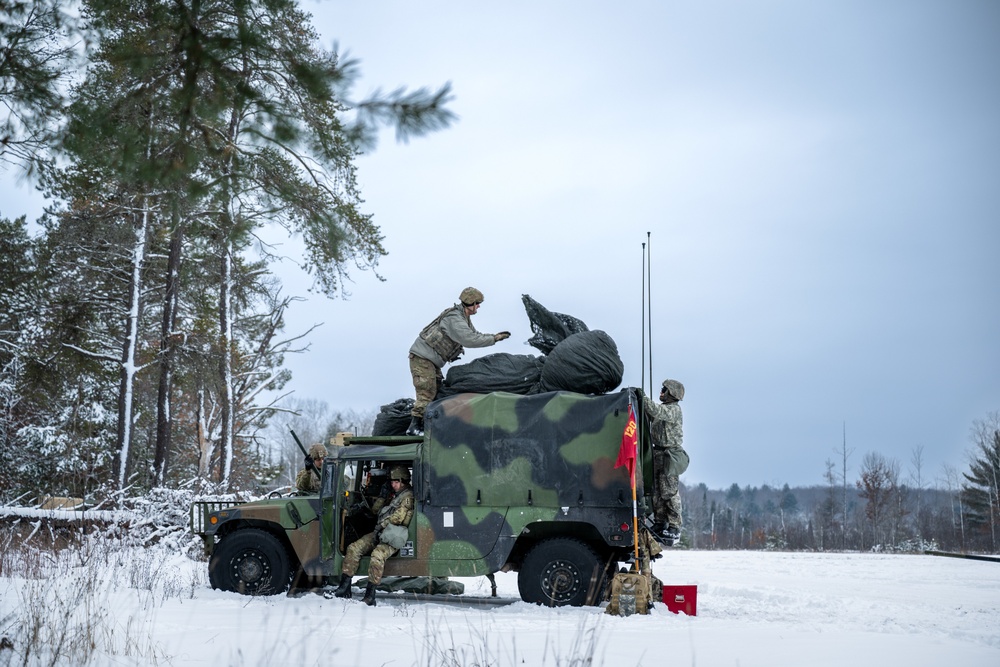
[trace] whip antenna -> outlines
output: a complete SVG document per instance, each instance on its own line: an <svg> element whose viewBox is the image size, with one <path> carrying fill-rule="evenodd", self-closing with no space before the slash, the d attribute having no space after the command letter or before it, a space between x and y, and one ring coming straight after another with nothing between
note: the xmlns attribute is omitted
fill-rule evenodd
<svg viewBox="0 0 1000 667"><path fill-rule="evenodd" d="M646 301L645 289L646 285L646 243L642 243L642 294L641 299L642 321L641 325L642 345L641 350L642 356L640 365L641 373L640 389L645 390L645 345L646 323L645 319Z"/></svg>
<svg viewBox="0 0 1000 667"><path fill-rule="evenodd" d="M647 292L647 297L649 305L649 311L648 328L650 349L649 356L650 384L649 388L651 397L654 396L653 389L654 382L653 377L653 367L652 352L653 344L652 331L651 290L651 233L647 231L647 243L649 246L649 251L646 256L647 264L646 276L649 283L649 288Z"/></svg>

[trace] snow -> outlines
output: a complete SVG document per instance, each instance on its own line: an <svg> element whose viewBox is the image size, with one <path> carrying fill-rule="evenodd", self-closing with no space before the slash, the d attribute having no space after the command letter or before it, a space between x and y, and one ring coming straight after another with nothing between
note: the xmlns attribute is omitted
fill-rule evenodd
<svg viewBox="0 0 1000 667"><path fill-rule="evenodd" d="M647 616L611 617L598 608L545 608L520 602L497 608L462 608L430 602L413 603L381 596L374 609L354 600L328 599L318 594L251 598L209 589L205 564L178 555L165 558L156 550L139 550L127 558L107 556L105 570L85 583L80 572L42 580L0 577L0 633L11 635L12 619L31 615L47 599L67 599L67 589L95 588L88 617L101 619L101 629L91 631L97 647L87 665L330 665L343 666L480 665L568 666L587 665L729 665L733 666L956 665L967 667L1000 665L1000 563L922 555L841 554L671 550L654 563L654 572L667 584L697 584L697 617L671 613L660 603ZM498 573L499 596L517 599L517 574ZM462 579L468 595L489 596L486 578ZM55 661L59 665L83 664L78 655ZM0 666L11 652L0 650Z"/></svg>

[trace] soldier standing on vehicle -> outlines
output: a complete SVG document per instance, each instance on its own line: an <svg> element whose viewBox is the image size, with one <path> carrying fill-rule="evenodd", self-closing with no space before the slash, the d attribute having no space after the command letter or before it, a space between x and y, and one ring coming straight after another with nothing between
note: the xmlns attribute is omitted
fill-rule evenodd
<svg viewBox="0 0 1000 667"><path fill-rule="evenodd" d="M320 481L319 472L322 468L323 461L327 455L328 451L325 446L320 443L316 443L310 447L308 454L305 458L305 467L299 471L295 481L295 485L298 492L306 494L318 493L320 486Z"/></svg>
<svg viewBox="0 0 1000 667"><path fill-rule="evenodd" d="M482 291L468 286L460 294L460 303L445 310L421 331L409 351L409 362L416 398L411 414L411 421L406 431L407 436L422 434L424 429L423 417L427 404L434 400L443 380L442 369L444 365L458 359L464 351L464 347L488 347L511 336L507 331L491 334L477 332L471 322L471 316L477 313L484 298Z"/></svg>
<svg viewBox="0 0 1000 667"><path fill-rule="evenodd" d="M408 527L413 515L415 503L410 483L410 472L406 467L396 466L390 472L390 480L395 496L379 513L375 529L348 546L343 564L341 580L334 594L342 598L351 598L352 577L357 571L362 556L371 554L368 575L368 583L362 601L371 606L375 606L375 589L381 581L386 560L397 552L407 541L409 536Z"/></svg>
<svg viewBox="0 0 1000 667"><path fill-rule="evenodd" d="M643 397L644 412L650 421L650 431L653 448L653 507L655 520L650 529L655 538L664 546L673 546L679 539L682 525L681 502L679 491L679 476L688 468L689 456L683 448L683 427L682 412L678 402L684 397L684 387L679 381L668 379L663 381L658 405L648 397Z"/></svg>

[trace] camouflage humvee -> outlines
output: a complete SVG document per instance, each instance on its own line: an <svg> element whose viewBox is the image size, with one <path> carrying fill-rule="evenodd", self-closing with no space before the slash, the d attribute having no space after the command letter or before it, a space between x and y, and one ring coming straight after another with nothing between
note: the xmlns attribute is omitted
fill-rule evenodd
<svg viewBox="0 0 1000 667"><path fill-rule="evenodd" d="M338 580L347 544L371 528L359 525L353 509L361 500L367 471L399 464L410 466L416 506L406 545L385 564L385 575L422 576L486 576L498 571L517 571L520 596L526 601L550 605L596 604L602 600L607 579L634 551L632 490L626 466L615 467L631 403L637 415L643 415L637 390L629 388L615 394L591 396L562 391L529 396L504 393L463 394L435 401L427 407L424 437L355 437L342 447L332 447L323 465L321 490L317 496L270 499L206 513L202 534L211 550L210 577L212 587L249 594L277 593L286 590L294 576L324 583ZM636 471L640 523L646 511L642 488L652 488L648 430L640 422ZM366 558L359 573L367 572Z"/></svg>

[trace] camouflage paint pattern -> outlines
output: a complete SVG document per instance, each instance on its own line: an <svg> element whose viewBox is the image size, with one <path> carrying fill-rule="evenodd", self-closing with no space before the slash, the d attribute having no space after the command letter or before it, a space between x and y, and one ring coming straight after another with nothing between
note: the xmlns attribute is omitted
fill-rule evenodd
<svg viewBox="0 0 1000 667"><path fill-rule="evenodd" d="M397 558L387 563L385 572L399 575L475 576L517 565L510 560L519 540L533 540L537 536L566 534L582 536L603 545L602 551L627 550L632 544L631 488L626 468L614 468L627 418L628 400L637 401L631 392L595 397L566 392L527 396L502 393L457 395L431 403L425 415L426 437L413 469L418 506L413 560ZM641 496L644 482L640 474L637 491Z"/></svg>
<svg viewBox="0 0 1000 667"><path fill-rule="evenodd" d="M260 500L212 512L208 515L203 536L210 544L241 528L252 527L263 528L283 539L298 558L306 572L312 574L322 574L320 559L321 535L319 516L321 510L320 499L315 496L295 497Z"/></svg>
<svg viewBox="0 0 1000 667"><path fill-rule="evenodd" d="M229 510L222 523L271 521L285 532L290 547L308 575L340 575L348 551L341 538L347 511L361 493L361 478L347 486L347 466L368 461L404 463L411 466L416 507L409 528L411 541L383 565L385 576L475 576L518 567L527 547L544 537L569 536L589 542L601 555L626 558L633 548L631 488L626 467L614 468L627 418L628 402L638 405L637 391L631 389L596 397L560 391L529 396L502 393L457 395L430 403L425 414L425 437L355 437L347 446L334 448L325 462L320 496L262 501ZM653 483L648 427L640 427L637 469L640 524L647 507L642 492ZM358 558L357 572L371 574L371 557ZM304 524L296 526L287 506L295 506Z"/></svg>

